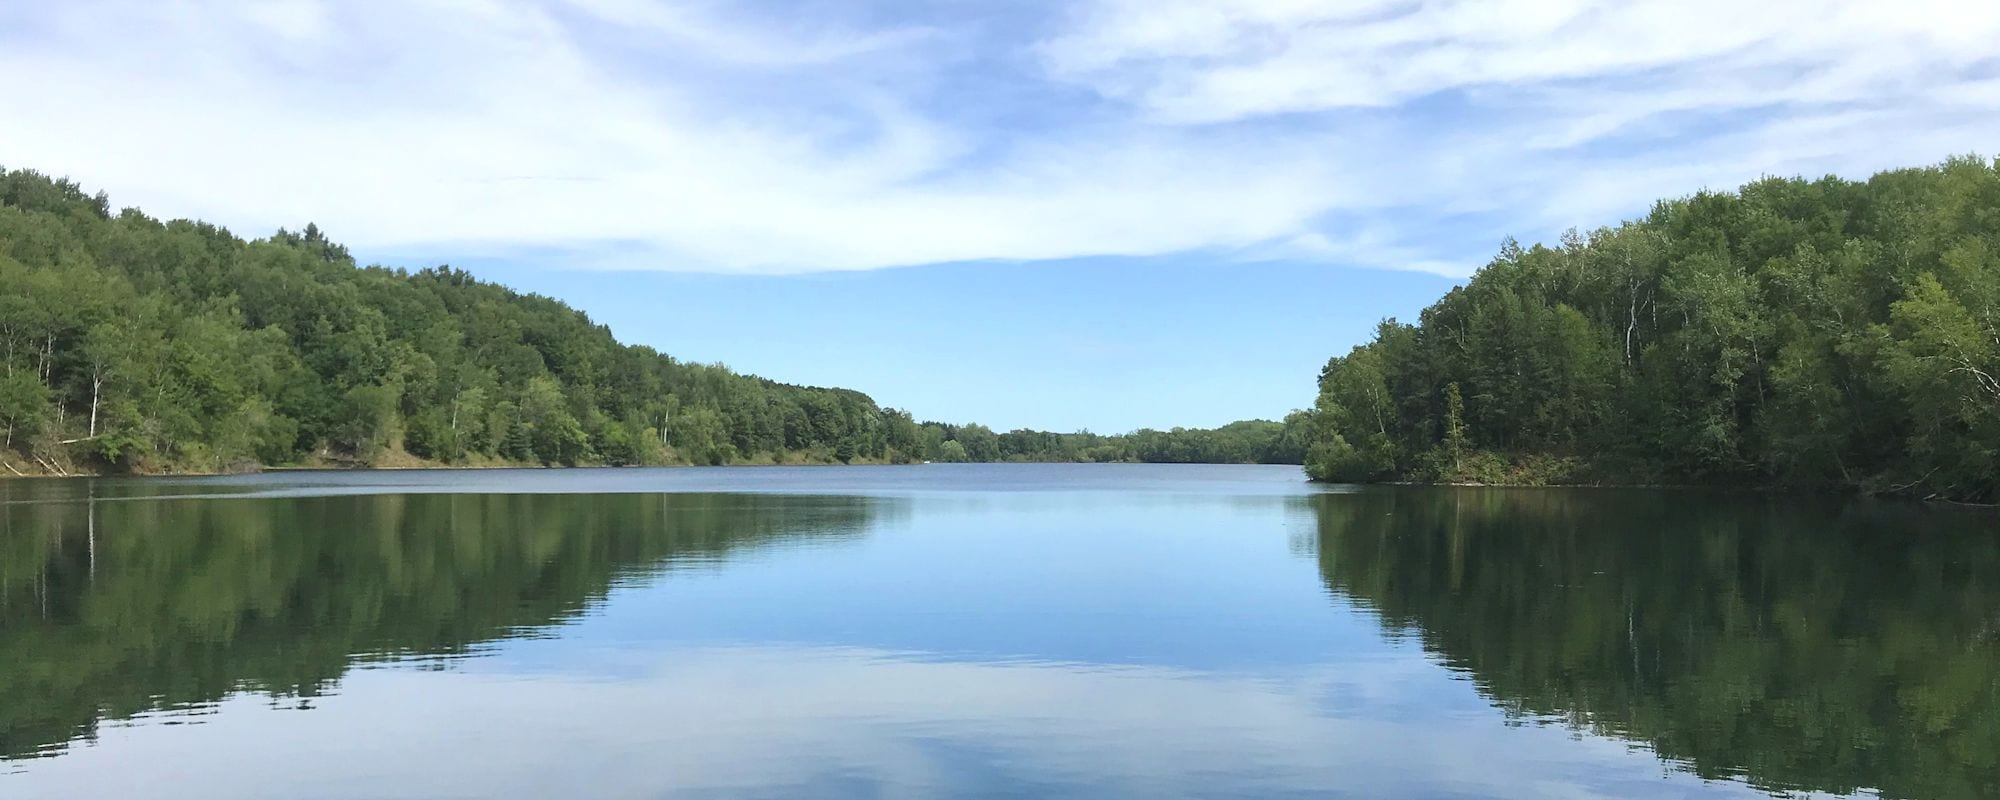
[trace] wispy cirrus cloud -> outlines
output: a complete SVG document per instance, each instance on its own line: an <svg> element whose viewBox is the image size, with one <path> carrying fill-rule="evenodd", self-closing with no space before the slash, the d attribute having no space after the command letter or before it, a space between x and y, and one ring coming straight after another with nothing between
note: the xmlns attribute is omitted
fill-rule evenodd
<svg viewBox="0 0 2000 800"><path fill-rule="evenodd" d="M1491 0L1316 2L1281 0L1098 0L1077 13L1069 29L1038 46L1051 75L1135 104L1171 122L1219 122L1264 115L1364 106L1393 106L1446 90L1477 89L1489 105L1519 100L1508 89L1534 94L1593 89L1590 100L1610 100L1615 113L1791 104L1903 101L1914 91L1959 82L1967 71L2000 58L2000 6L1975 0L1926 0L1910 3L1827 3L1811 0L1744 3L1731 0ZM1604 111L1573 106L1568 112L1597 118Z"/></svg>
<svg viewBox="0 0 2000 800"><path fill-rule="evenodd" d="M1464 274L1499 237L1616 221L1654 199L1776 172L1863 171L1986 148L2000 120L2000 5L1939 0L1911 4L1499 2L1467 3L1114 0L1055 6L668 3L649 0L416 0L412 2L78 3L0 5L0 71L14 76L0 121L0 163L65 173L156 213L207 217L252 233L312 219L362 250L444 258L536 251L555 265L791 273L958 261L1199 252L1202 258L1298 258Z"/></svg>

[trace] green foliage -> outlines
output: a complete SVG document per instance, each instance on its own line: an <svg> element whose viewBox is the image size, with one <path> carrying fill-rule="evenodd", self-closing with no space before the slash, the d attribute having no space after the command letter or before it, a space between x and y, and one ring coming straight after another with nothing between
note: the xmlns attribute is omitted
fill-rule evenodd
<svg viewBox="0 0 2000 800"><path fill-rule="evenodd" d="M113 216L104 197L30 171L0 172L0 453L45 471L230 469L247 462L404 463L397 452L442 463L601 464L984 461L1154 461L1299 462L1309 442L1305 419L1106 436L922 423L857 391L784 385L618 343L605 328L553 299L516 293L445 266L415 271L361 266L314 225L250 242L203 222L154 220L131 208Z"/></svg>
<svg viewBox="0 0 2000 800"><path fill-rule="evenodd" d="M1647 218L1582 236L1572 233L1557 247L1505 245L1492 263L1422 313L1416 326L1384 321L1374 340L1327 362L1307 433L1307 471L1319 480L1728 483L1864 489L1972 501L2000 498L2000 164L1963 158L1934 167L1884 172L1867 181L1765 179L1733 193L1707 193L1659 204Z"/></svg>
<svg viewBox="0 0 2000 800"><path fill-rule="evenodd" d="M353 387L345 393L335 424L334 443L343 449L365 459L378 455L387 445L394 432L399 391L397 387L374 385Z"/></svg>
<svg viewBox="0 0 2000 800"><path fill-rule="evenodd" d="M1448 383L1445 389L1446 410L1444 444L1445 453L1450 469L1456 471L1461 470L1463 460L1469 447L1469 443L1463 418L1464 414L1461 390L1457 382Z"/></svg>
<svg viewBox="0 0 2000 800"><path fill-rule="evenodd" d="M16 439L31 440L40 432L41 426L51 417L50 390L39 378L26 370L12 372L0 380L0 425L5 427L5 446L11 447Z"/></svg>
<svg viewBox="0 0 2000 800"><path fill-rule="evenodd" d="M997 434L985 426L974 424L958 426L927 422L918 425L913 437L922 459L944 462L1136 462L1159 463L1302 463L1309 438L1304 429L1311 424L1311 414L1296 411L1283 422L1244 420L1213 429L1176 428L1166 431L1142 429L1123 435L1102 435L1085 431L1065 434L1019 429Z"/></svg>
<svg viewBox="0 0 2000 800"><path fill-rule="evenodd" d="M708 465L727 464L735 451L731 444L720 412L713 408L702 406L684 410L674 416L669 439L675 448L689 463Z"/></svg>
<svg viewBox="0 0 2000 800"><path fill-rule="evenodd" d="M522 420L530 432L530 446L535 458L546 464L573 465L588 455L589 444L585 431L571 411L561 387L552 377L539 376L530 380L523 391L520 403Z"/></svg>
<svg viewBox="0 0 2000 800"><path fill-rule="evenodd" d="M1315 480L1348 483L1365 483L1386 480L1394 475L1394 463L1387 445L1377 437L1358 448L1338 434L1333 434L1312 445L1307 454L1305 463L1308 476Z"/></svg>

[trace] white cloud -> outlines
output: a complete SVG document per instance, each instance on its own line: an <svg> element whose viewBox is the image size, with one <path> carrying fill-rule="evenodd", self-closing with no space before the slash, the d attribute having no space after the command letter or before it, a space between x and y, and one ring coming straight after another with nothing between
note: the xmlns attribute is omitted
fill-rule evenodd
<svg viewBox="0 0 2000 800"><path fill-rule="evenodd" d="M598 664L616 664L616 675L365 670L351 673L307 711L284 710L256 697L239 697L196 711L202 724L165 728L156 717L104 729L60 758L27 762L10 780L29 794L269 797L308 788L328 796L484 797L518 795L633 797L813 795L860 783L882 797L941 797L969 789L1073 790L1132 797L1212 796L1227 792L1305 796L1335 787L1354 796L1473 796L1501 798L1682 797L1695 790L1718 797L1762 797L1750 786L1670 773L1643 747L1542 726L1508 727L1494 713L1473 719L1436 710L1440 695L1470 694L1472 688L1421 662L1353 660L1296 674L1245 675L1150 667L1038 662L961 662L856 648L744 647L645 652L601 650L588 654Z"/></svg>
<svg viewBox="0 0 2000 800"><path fill-rule="evenodd" d="M1269 114L1359 106L1389 106L1443 90L1625 77L1633 79L1607 94L1612 100L1654 95L1685 106L1688 83L1650 71L1721 65L1697 85L1723 103L1747 93L1762 101L1859 101L1913 88L1912 83L2000 57L2000 5L1980 0L1936 0L1894 4L1809 0L1745 3L1738 0L1454 0L1426 3L1386 0L1340 3L1257 0L1099 0L1080 12L1073 29L1043 44L1044 62L1052 75L1130 101L1170 121L1216 122Z"/></svg>
<svg viewBox="0 0 2000 800"><path fill-rule="evenodd" d="M1175 131L1123 128L1104 140L1030 142L996 163L962 168L961 157L979 135L914 110L915 100L858 79L871 65L854 61L881 48L920 46L922 35L885 33L835 45L820 37L794 45L759 34L715 34L718 25L650 5L594 0L578 4L592 16L703 44L699 65L670 68L641 62L675 49L596 52L556 8L464 0L403 5L131 6L112 16L84 2L50 10L46 39L0 54L0 70L36 78L17 85L0 141L7 162L69 174L157 213L202 215L257 232L310 220L363 249L479 252L523 244L586 252L599 243L625 243L614 266L780 271L859 268L982 258L1036 259L1091 253L1146 253L1255 242L1297 228L1318 206L1332 175L1295 147L1219 159L1213 146ZM799 68L763 80L723 68L738 63ZM776 82L832 96L768 98Z"/></svg>
<svg viewBox="0 0 2000 800"><path fill-rule="evenodd" d="M721 25L705 10L650 0L567 0L570 6L602 21L664 38L660 43L699 51L703 56L727 63L771 67L795 67L828 64L897 48L943 35L941 31L917 25L877 31L844 29L809 31L797 37L774 36L755 25Z"/></svg>
<svg viewBox="0 0 2000 800"><path fill-rule="evenodd" d="M1532 240L1569 226L1592 227L1644 212L1654 199L1735 186L1764 175L1839 173L1857 178L1879 169L1927 164L1949 155L1992 151L2000 117L2000 4L1974 0L1884 3L1556 0L1322 3L1245 0L1100 0L1081 7L1065 32L1039 45L1042 68L1053 79L1082 87L1162 124L1216 127L1280 120L1343 140L1341 125L1360 114L1396 119L1399 139L1376 144L1375 156L1400 162L1383 174L1416 200L1388 237L1353 237L1328 251L1339 255L1357 246L1398 253L1395 262L1450 273L1472 266L1464 252L1424 245L1452 235L1454 215L1478 214L1504 227L1484 229L1471 241L1489 244L1508 234Z"/></svg>
<svg viewBox="0 0 2000 800"><path fill-rule="evenodd" d="M540 251L560 266L789 272L972 260L1205 251L1221 257L1295 257L1463 274L1495 240L1642 210L1652 199L1790 169L1853 172L1983 147L2000 114L1991 100L2000 5L1936 1L1911 5L1722 2L1611 4L1103 0L1028 32L949 6L916 21L872 22L864 15L625 0L171 3L82 1L13 8L0 35L0 71L13 76L0 117L0 163L63 173L158 215L207 217L252 235L311 220L360 250L449 258ZM1773 136L1820 119L1833 135L1797 143Z"/></svg>

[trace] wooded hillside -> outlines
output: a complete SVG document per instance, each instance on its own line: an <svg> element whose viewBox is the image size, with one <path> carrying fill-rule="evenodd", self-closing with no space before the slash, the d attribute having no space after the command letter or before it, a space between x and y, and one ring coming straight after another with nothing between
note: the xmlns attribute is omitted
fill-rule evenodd
<svg viewBox="0 0 2000 800"><path fill-rule="evenodd" d="M207 222L155 220L132 208L114 213L107 197L32 171L0 171L0 462L15 472L216 471L265 464L618 464L1054 460L1299 461L1303 431L1273 422L1245 422L1215 430L1144 431L1120 436L991 430L982 426L922 423L855 390L787 385L617 342L609 330L555 299L514 292L447 266L412 271L362 265L313 225L249 242Z"/></svg>
<svg viewBox="0 0 2000 800"><path fill-rule="evenodd" d="M1974 501L2000 500L2000 164L1969 158L1879 174L1864 182L1765 178L1732 193L1706 193L1661 203L1644 219L1565 238L1554 247L1507 244L1492 262L1408 324L1385 320L1372 341L1328 362L1321 376L1308 469L1315 478L1334 481L1627 482L1719 483L1851 488Z"/></svg>

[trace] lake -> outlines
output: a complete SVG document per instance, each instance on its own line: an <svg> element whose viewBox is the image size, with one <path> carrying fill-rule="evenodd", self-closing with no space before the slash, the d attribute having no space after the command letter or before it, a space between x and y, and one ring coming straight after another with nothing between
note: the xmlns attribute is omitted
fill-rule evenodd
<svg viewBox="0 0 2000 800"><path fill-rule="evenodd" d="M409 797L1058 797L1651 798L1799 796L2000 797L2000 529L1993 510L1695 491L1323 487L1305 483L1296 467L1133 465L925 465L884 467L282 473L199 479L14 480L0 488L0 797L398 798Z"/></svg>

